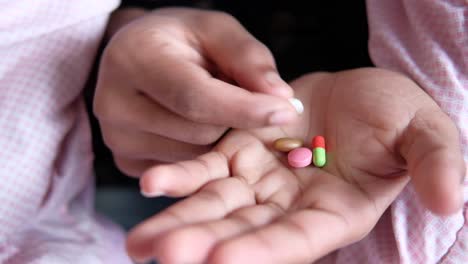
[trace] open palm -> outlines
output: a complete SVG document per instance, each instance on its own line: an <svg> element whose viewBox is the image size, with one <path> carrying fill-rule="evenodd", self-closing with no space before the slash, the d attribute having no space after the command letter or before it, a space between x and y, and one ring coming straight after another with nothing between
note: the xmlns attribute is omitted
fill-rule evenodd
<svg viewBox="0 0 468 264"><path fill-rule="evenodd" d="M141 184L145 192L160 192L168 195L189 197L144 222L132 231L127 242L130 255L138 259L155 258L164 263L306 263L311 262L332 251L363 238L373 227L386 209L411 179L422 201L436 213L447 214L455 211L461 205L461 194L456 191L464 171L464 164L458 144L457 132L450 120L426 94L412 82L397 74L375 69L362 69L332 74L314 74L303 77L290 84L295 88L296 96L303 101L306 111L296 123L286 127L274 127L250 130L232 130L212 151L195 160L154 167L143 176ZM287 165L285 154L275 151L271 145L274 140L281 137L297 137L309 142L314 135L323 135L327 141L327 165L322 168L311 167L295 169Z"/></svg>

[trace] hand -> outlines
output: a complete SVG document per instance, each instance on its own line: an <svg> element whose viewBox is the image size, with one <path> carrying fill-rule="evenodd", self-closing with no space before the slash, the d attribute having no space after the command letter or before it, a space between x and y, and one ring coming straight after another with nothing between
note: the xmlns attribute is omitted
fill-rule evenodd
<svg viewBox="0 0 468 264"><path fill-rule="evenodd" d="M465 175L465 166L459 146L457 130L451 121L415 83L397 74L377 69L361 69L331 74L316 74L305 76L292 83L297 95L305 103L306 111L299 121L287 126L248 130L235 130L226 135L213 151L190 161L154 167L147 171L140 180L142 192L175 196L190 196L141 224L131 231L127 243L128 252L133 258L142 260L153 257L164 263L309 263L334 250L359 240L367 234L410 179L423 203L434 212L443 215L453 213L462 206L461 178ZM270 146L275 139L286 136L301 138L308 142L315 135L325 135L328 158L326 166L322 169L313 167L294 169L287 165L284 153L275 152Z"/></svg>
<svg viewBox="0 0 468 264"><path fill-rule="evenodd" d="M287 99L293 96L292 88L279 77L274 60L269 50L252 36L233 18L223 13L191 9L169 8L151 12L119 29L124 20L114 15L117 26L110 26L110 32L118 31L111 39L102 56L94 102L94 112L99 121L105 143L111 149L118 167L128 175L139 176L142 171L155 164L190 159L207 152L229 127L248 128L285 124L296 119L298 115ZM138 12L133 12L122 17L136 17Z"/></svg>

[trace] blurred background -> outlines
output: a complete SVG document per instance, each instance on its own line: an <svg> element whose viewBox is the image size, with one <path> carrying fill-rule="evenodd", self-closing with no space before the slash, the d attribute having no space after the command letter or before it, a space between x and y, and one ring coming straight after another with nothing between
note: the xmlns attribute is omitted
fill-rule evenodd
<svg viewBox="0 0 468 264"><path fill-rule="evenodd" d="M310 72L321 71L336 71L360 67L372 66L368 53L367 44L368 39L365 0L356 0L340 1L336 0L316 1L249 1L245 0L227 1L208 1L146 0L133 1L123 1L120 8L131 7L139 7L151 10L157 8L172 6L180 6L220 10L227 12L235 17L258 39L269 47L275 57L279 71L283 78L288 81ZM166 197L147 199L139 194L138 181L123 174L116 168L110 152L103 143L98 124L92 113L91 108L99 58L95 64L93 73L88 83L85 95L90 115L93 135L93 145L95 153L95 166L97 190L96 199L96 209L128 229L176 201Z"/></svg>

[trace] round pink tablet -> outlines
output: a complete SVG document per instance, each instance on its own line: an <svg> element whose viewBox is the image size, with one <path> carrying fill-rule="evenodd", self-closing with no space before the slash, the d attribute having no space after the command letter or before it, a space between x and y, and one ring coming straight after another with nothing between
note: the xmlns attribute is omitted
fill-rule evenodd
<svg viewBox="0 0 468 264"><path fill-rule="evenodd" d="M300 168L305 167L311 164L312 158L312 151L308 148L304 147L300 147L293 150L288 153L288 161L289 165L296 168Z"/></svg>

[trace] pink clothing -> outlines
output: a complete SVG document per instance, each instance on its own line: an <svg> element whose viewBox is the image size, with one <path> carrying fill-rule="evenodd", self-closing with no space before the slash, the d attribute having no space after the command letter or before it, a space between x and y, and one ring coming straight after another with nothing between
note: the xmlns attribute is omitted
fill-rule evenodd
<svg viewBox="0 0 468 264"><path fill-rule="evenodd" d="M89 126L81 94L109 14L118 5L117 0L92 0L70 1L59 0L39 1L2 1L0 23L0 163L0 263L131 263L125 253L122 230L93 214L93 198L92 157ZM465 0L367 0L370 31L370 53L376 65L405 73L417 81L456 122L460 130L465 157L468 161L468 8ZM425 263L468 263L468 245L467 202L463 212L447 218L438 218L428 212L418 203L410 184L385 214L371 233L361 241L337 251L322 259L319 263ZM465 197L468 197L468 183L465 183Z"/></svg>
<svg viewBox="0 0 468 264"><path fill-rule="evenodd" d="M93 197L94 188L91 141L87 114L81 92L87 79L110 12L118 6L118 0L91 0L69 1L58 0L40 1L1 1L0 22L0 221L0 263L132 263L125 253L123 232L115 225L95 215Z"/></svg>
<svg viewBox="0 0 468 264"><path fill-rule="evenodd" d="M465 160L468 161L468 1L464 0L367 0L367 6L370 36L369 44L371 57L377 66L401 72L412 78L431 95L456 123L460 131ZM465 181L465 208L457 214L450 217L442 218L432 215L419 203L411 185L406 188L381 219L371 233L363 240L343 249L323 260L324 263L342 263L351 264L355 263L390 264L396 263L409 264L433 264L437 263L452 264L468 264L468 181Z"/></svg>

